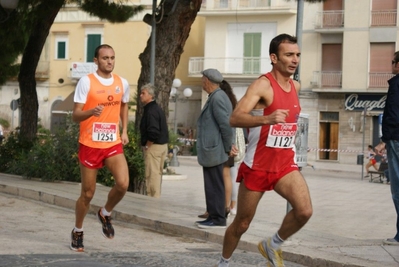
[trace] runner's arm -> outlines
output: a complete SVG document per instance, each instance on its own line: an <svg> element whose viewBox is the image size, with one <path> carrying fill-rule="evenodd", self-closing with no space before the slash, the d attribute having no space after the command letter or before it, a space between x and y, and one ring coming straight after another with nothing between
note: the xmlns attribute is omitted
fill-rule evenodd
<svg viewBox="0 0 399 267"><path fill-rule="evenodd" d="M120 116L122 125L121 140L123 145L127 144L129 142L128 137L127 131L128 127L128 103L121 102Z"/></svg>
<svg viewBox="0 0 399 267"><path fill-rule="evenodd" d="M288 114L288 110L278 109L271 114L266 116L255 116L249 113L254 109L266 108L269 104L273 98L273 93L270 84L266 78L259 78L252 83L248 88L243 98L239 101L230 118L230 125L233 127L238 127L247 128L260 126L268 124L284 123L286 118ZM261 105L260 102L265 102Z"/></svg>
<svg viewBox="0 0 399 267"><path fill-rule="evenodd" d="M104 107L99 105L93 109L83 111L83 108L84 104L82 103L75 103L74 106L72 116L72 120L75 122L80 122L85 120L91 117L92 116L100 116Z"/></svg>

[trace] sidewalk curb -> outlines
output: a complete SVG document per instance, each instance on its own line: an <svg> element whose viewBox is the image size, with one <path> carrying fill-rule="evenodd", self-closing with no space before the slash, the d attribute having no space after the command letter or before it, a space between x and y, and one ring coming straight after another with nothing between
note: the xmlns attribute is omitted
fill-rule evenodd
<svg viewBox="0 0 399 267"><path fill-rule="evenodd" d="M117 207L113 213L114 219L120 221L128 223L132 223L140 225L162 233L182 235L215 243L223 244L223 233L198 229L194 226L178 225L170 223L165 221L152 219L140 214L134 215L119 211ZM40 191L2 184L0 184L0 192L53 205L74 210L75 208L76 199L54 195L45 191ZM338 267L352 267L373 266L365 263L363 265L359 265L347 263L343 263L342 261L348 260L352 257L344 256L340 257L341 262L328 258L333 256L325 253L326 259L315 257L294 252L295 248L285 247L283 253L286 260L309 266ZM257 253L258 249L256 244L243 240L241 240L237 248ZM88 213L95 215L100 207L93 198L93 200ZM134 193L128 192L127 194L134 194L134 197L143 197ZM8 177L24 179L18 176L11 175ZM360 259L356 260L361 262L365 260Z"/></svg>

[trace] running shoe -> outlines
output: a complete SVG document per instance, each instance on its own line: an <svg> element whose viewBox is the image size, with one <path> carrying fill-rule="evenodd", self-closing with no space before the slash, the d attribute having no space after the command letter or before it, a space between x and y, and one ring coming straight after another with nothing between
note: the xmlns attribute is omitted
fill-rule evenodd
<svg viewBox="0 0 399 267"><path fill-rule="evenodd" d="M101 207L97 213L97 217L99 221L102 226L102 233L104 237L111 239L114 237L114 229L111 222L111 216L103 216L101 212Z"/></svg>
<svg viewBox="0 0 399 267"><path fill-rule="evenodd" d="M282 256L282 252L281 249L276 250L274 249L270 246L271 238L269 238L269 239L261 241L258 245L258 249L261 254L267 259L268 259L268 263L267 266L270 267L285 267Z"/></svg>
<svg viewBox="0 0 399 267"><path fill-rule="evenodd" d="M77 252L84 252L83 237L83 232L74 232L74 230L72 230L71 235L71 242L70 249Z"/></svg>

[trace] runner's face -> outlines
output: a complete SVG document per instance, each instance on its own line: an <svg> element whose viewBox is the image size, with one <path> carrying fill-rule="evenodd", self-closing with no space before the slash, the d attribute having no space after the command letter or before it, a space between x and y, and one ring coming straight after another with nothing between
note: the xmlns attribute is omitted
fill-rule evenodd
<svg viewBox="0 0 399 267"><path fill-rule="evenodd" d="M113 71L115 62L115 54L113 49L104 47L99 50L98 58L94 58L94 62L97 64L98 68L98 72L105 74L109 74Z"/></svg>
<svg viewBox="0 0 399 267"><path fill-rule="evenodd" d="M272 58L274 65L275 69L276 68L281 72L290 75L290 76L294 74L299 64L300 58L301 52L300 54L299 48L297 44L290 43L284 42L286 43L281 43L279 46L278 55L272 54Z"/></svg>

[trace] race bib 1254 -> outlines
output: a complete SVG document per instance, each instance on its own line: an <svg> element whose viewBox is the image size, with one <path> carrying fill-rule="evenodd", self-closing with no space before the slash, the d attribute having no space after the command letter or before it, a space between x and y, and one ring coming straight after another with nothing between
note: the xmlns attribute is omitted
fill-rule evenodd
<svg viewBox="0 0 399 267"><path fill-rule="evenodd" d="M92 140L98 142L112 142L116 140L117 130L117 125L113 123L94 123L93 126L92 136Z"/></svg>

